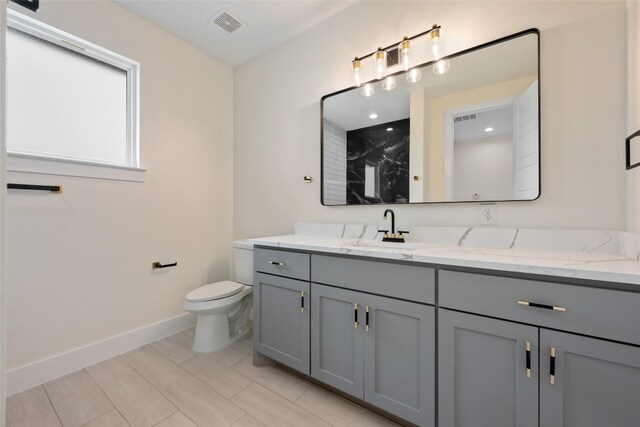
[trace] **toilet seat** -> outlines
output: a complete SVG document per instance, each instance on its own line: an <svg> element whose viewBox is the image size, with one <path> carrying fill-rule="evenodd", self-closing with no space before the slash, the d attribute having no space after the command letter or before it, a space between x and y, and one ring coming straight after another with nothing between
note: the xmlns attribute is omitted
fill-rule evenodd
<svg viewBox="0 0 640 427"><path fill-rule="evenodd" d="M211 301L221 299L232 296L241 292L245 285L239 283L227 280L210 284L194 289L186 296L186 300L192 302L196 302Z"/></svg>

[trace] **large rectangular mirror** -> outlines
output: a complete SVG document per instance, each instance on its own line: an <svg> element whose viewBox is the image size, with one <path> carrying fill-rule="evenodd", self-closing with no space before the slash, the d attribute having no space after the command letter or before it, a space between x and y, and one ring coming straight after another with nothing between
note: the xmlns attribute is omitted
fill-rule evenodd
<svg viewBox="0 0 640 427"><path fill-rule="evenodd" d="M393 74L396 84L394 90L382 90L381 81L370 82L374 89L374 95L365 96L361 87L350 88L322 97L322 204L327 205L344 205L533 200L540 195L539 122L539 31L532 29L448 56L449 68L443 75L432 72L433 62L416 67L422 75L419 81L410 83L403 72Z"/></svg>

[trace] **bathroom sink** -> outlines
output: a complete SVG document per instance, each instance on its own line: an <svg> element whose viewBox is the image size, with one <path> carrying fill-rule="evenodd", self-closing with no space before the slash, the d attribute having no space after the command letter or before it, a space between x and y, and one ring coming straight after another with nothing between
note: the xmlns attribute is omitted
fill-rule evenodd
<svg viewBox="0 0 640 427"><path fill-rule="evenodd" d="M413 250L417 249L417 245L412 243L387 242L375 240L358 240L354 242L353 241L352 246L361 247L381 248L385 249L402 250Z"/></svg>

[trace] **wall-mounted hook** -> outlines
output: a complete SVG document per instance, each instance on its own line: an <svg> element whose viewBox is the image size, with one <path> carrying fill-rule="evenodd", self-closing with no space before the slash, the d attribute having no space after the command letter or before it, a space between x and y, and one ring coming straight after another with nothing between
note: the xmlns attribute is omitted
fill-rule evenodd
<svg viewBox="0 0 640 427"><path fill-rule="evenodd" d="M307 183L311 183L312 181L312 177L310 176L304 176L304 181Z"/></svg>

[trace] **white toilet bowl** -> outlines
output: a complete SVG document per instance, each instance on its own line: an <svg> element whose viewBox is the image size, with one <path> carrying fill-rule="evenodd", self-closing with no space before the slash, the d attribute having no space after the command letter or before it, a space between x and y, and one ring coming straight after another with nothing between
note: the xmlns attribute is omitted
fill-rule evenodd
<svg viewBox="0 0 640 427"><path fill-rule="evenodd" d="M252 247L242 242L234 242L234 255L236 275L236 279L245 283L241 283L227 280L206 285L193 290L186 296L183 308L197 316L193 351L199 353L205 353L217 351L247 336L251 331L249 317L252 306L252 288L253 252Z"/></svg>

